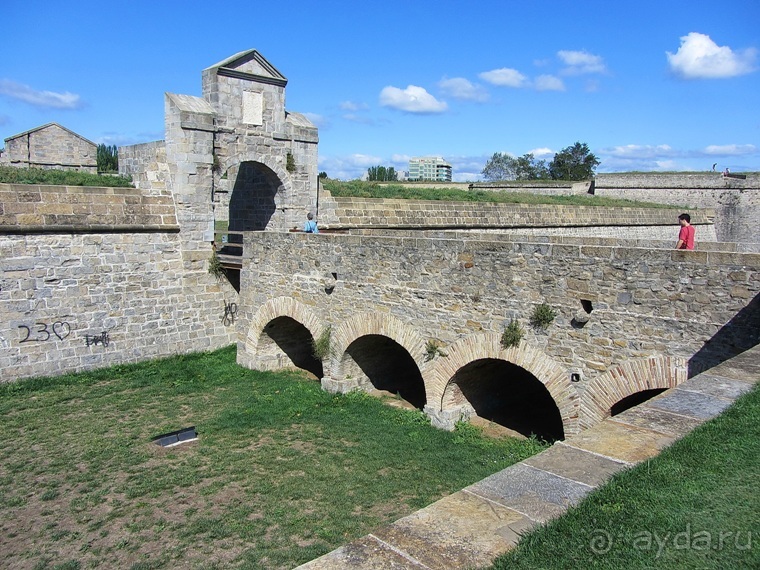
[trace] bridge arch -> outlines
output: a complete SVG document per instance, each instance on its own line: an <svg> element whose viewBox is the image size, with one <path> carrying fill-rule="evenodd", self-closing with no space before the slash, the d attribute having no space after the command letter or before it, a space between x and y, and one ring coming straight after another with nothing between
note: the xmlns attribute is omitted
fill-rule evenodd
<svg viewBox="0 0 760 570"><path fill-rule="evenodd" d="M634 394L650 390L672 388L686 380L688 375L687 361L682 358L670 356L657 356L648 358L629 360L611 369L588 382L581 400L579 424L581 429L590 428L610 416L613 406L622 400Z"/></svg>
<svg viewBox="0 0 760 570"><path fill-rule="evenodd" d="M422 372L425 366L426 343L416 330L392 315L381 313L364 313L356 316L338 326L332 331L330 371L333 382L344 390L355 388L385 390L397 394L419 409L423 408L427 400L427 393Z"/></svg>
<svg viewBox="0 0 760 570"><path fill-rule="evenodd" d="M534 348L524 342L515 347L505 348L501 346L501 335L497 333L486 333L467 337L458 341L443 350L447 356L434 359L434 364L428 371L427 377L429 412L433 415L464 411L472 405L457 383L457 375L462 376L461 372L471 370L475 366L490 366L494 370L502 370L511 366L519 367L541 384L556 407L563 434L567 436L578 432L579 399L577 393L570 380L570 375L564 367L541 351ZM540 390L532 393L538 395Z"/></svg>
<svg viewBox="0 0 760 570"><path fill-rule="evenodd" d="M270 370L293 367L305 370L319 378L323 377L323 363L312 355L312 340L320 337L327 329L309 308L291 297L282 296L269 300L260 307L252 317L244 343L244 349L238 357L239 362L258 370Z"/></svg>

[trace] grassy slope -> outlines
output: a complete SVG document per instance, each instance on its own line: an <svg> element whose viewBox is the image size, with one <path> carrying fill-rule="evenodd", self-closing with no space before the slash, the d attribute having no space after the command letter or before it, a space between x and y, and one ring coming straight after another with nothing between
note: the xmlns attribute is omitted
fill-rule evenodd
<svg viewBox="0 0 760 570"><path fill-rule="evenodd" d="M54 169L22 168L7 166L0 166L0 183L19 184L57 185L80 186L121 187L133 187L131 180L120 176L114 176L108 175L102 176L92 173Z"/></svg>
<svg viewBox="0 0 760 570"><path fill-rule="evenodd" d="M330 395L316 383L295 374L254 372L235 365L235 347L219 351L50 379L37 379L0 387L0 550L9 566L86 568L101 565L124 568L198 567L290 568L318 556L541 450L536 441L488 440L470 427L451 433L433 429L421 412L395 409L367 395ZM153 436L195 424L200 441L168 449L150 443Z"/></svg>
<svg viewBox="0 0 760 570"><path fill-rule="evenodd" d="M350 197L454 201L529 204L550 204L580 206L627 207L689 209L684 206L676 206L589 195L559 195L555 196L538 194L510 192L467 191L454 188L447 189L431 188L409 188L399 185L387 185L381 186L376 183L359 181L344 182L332 180L324 180L320 183L335 197Z"/></svg>

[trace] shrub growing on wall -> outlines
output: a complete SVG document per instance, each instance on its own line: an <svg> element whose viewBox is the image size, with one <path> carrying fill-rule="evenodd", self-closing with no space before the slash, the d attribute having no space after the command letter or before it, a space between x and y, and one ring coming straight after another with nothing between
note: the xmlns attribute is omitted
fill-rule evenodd
<svg viewBox="0 0 760 570"><path fill-rule="evenodd" d="M501 338L501 343L502 347L507 348L517 346L523 338L524 332L518 321L513 318L507 326L506 326Z"/></svg>
<svg viewBox="0 0 760 570"><path fill-rule="evenodd" d="M534 328L544 330L552 323L557 314L555 310L546 303L542 303L542 304L535 306L530 318L530 323Z"/></svg>

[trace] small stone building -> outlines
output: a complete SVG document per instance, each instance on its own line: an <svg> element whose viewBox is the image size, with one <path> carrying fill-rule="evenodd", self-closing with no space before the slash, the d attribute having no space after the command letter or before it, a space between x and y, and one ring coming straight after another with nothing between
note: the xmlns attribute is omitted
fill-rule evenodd
<svg viewBox="0 0 760 570"><path fill-rule="evenodd" d="M97 145L91 141L56 123L49 123L5 139L5 149L1 163L23 168L33 168L75 170L97 173Z"/></svg>

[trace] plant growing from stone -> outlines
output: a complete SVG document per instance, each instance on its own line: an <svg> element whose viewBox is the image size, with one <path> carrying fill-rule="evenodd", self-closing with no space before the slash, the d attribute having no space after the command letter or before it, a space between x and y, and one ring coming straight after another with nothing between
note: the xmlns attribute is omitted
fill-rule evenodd
<svg viewBox="0 0 760 570"><path fill-rule="evenodd" d="M445 358L446 354L441 348L437 341L431 339L427 341L426 348L426 356L425 360L429 361L433 360L436 356L444 356Z"/></svg>
<svg viewBox="0 0 760 570"><path fill-rule="evenodd" d="M530 318L530 325L536 329L544 330L551 324L557 315L557 312L552 307L545 303L535 306Z"/></svg>
<svg viewBox="0 0 760 570"><path fill-rule="evenodd" d="M516 319L512 319L508 325L506 326L501 338L501 344L503 348L506 348L518 346L524 335L524 331Z"/></svg>
<svg viewBox="0 0 760 570"><path fill-rule="evenodd" d="M296 165L294 157L292 153L288 152L286 158L286 170L291 173L295 172L296 168Z"/></svg>
<svg viewBox="0 0 760 570"><path fill-rule="evenodd" d="M210 257L208 271L219 280L225 275L224 269L218 256L215 250L212 250L211 259Z"/></svg>
<svg viewBox="0 0 760 570"><path fill-rule="evenodd" d="M327 326L319 336L318 338L312 340L312 353L315 358L319 360L323 360L331 353L331 327Z"/></svg>

